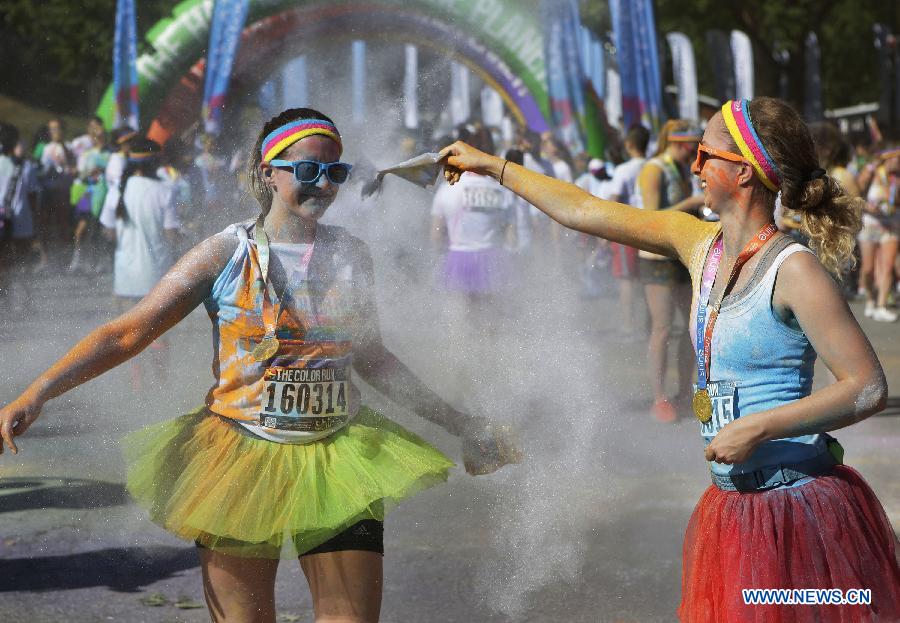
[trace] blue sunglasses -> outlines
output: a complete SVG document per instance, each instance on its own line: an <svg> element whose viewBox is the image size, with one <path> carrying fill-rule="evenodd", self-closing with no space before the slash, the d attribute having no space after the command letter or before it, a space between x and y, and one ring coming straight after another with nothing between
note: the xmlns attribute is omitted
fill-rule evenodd
<svg viewBox="0 0 900 623"><path fill-rule="evenodd" d="M291 168L295 178L298 182L312 184L317 183L324 173L333 184L342 184L348 180L352 167L349 163L337 162L325 163L312 160L289 161L276 159L269 162L270 165L279 168Z"/></svg>

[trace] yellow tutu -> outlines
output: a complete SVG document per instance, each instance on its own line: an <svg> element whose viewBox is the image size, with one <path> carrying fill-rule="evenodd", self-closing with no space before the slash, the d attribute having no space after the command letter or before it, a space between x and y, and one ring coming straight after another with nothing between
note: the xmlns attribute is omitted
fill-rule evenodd
<svg viewBox="0 0 900 623"><path fill-rule="evenodd" d="M128 467L127 488L138 503L148 509L152 520L178 536L217 551L245 557L272 558L292 557L314 548L362 519L383 520L385 513L402 500L446 479L453 462L425 441L365 406L346 428L322 440L302 445L281 444L260 439L204 407L178 418L131 433L122 441ZM285 541L294 547L283 548Z"/></svg>

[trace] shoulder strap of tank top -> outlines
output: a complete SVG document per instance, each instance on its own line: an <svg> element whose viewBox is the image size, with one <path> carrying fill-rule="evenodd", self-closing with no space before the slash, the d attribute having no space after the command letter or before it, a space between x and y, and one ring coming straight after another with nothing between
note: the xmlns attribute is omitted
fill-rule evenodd
<svg viewBox="0 0 900 623"><path fill-rule="evenodd" d="M760 260L754 270L753 274L746 284L738 291L730 293L723 302L723 305L730 305L738 301L746 295L758 284L762 281L770 267L775 263L779 255L786 249L793 245L802 248L802 246L786 235L780 235L764 247Z"/></svg>

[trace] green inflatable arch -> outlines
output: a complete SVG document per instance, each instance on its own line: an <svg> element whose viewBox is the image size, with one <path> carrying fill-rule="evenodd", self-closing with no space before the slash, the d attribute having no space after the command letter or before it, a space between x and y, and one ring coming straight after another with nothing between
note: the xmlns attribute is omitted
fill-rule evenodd
<svg viewBox="0 0 900 623"><path fill-rule="evenodd" d="M549 111L541 27L536 11L530 11L518 0L252 0L234 69L235 78L243 74L252 78L256 62L277 55L284 37L301 33L312 41L318 37L367 39L366 33L376 33L370 37L385 38L431 47L464 63L499 92L517 121L537 131L546 130ZM181 132L199 119L203 80L203 67L209 33L212 5L211 0L187 0L174 7L172 17L159 21L146 36L154 51L141 55L137 62L142 123L152 137L164 142L168 137ZM114 122L114 95L110 85L97 111L109 126Z"/></svg>

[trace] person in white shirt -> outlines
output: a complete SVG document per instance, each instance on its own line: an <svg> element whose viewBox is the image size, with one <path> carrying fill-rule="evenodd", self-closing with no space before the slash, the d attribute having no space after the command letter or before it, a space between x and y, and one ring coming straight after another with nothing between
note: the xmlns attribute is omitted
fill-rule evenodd
<svg viewBox="0 0 900 623"><path fill-rule="evenodd" d="M509 270L508 250L515 245L515 216L513 194L494 180L475 175L468 175L455 186L443 185L437 190L432 207L433 225L432 234L435 244L441 244L446 236L448 250L443 267L442 284L447 290L473 297L483 297L494 293L505 283Z"/></svg>
<svg viewBox="0 0 900 623"><path fill-rule="evenodd" d="M629 159L615 168L608 186L608 196L602 198L632 205L639 205L637 182L638 176L646 161L645 155L650 138L648 129L637 123L629 129L625 137L624 146ZM635 292L639 291L637 286L638 274L638 249L616 243L610 243L612 273L618 284L619 293L620 325L621 329L619 337L626 341L633 340L638 332L634 322L634 311Z"/></svg>
<svg viewBox="0 0 900 623"><path fill-rule="evenodd" d="M148 294L173 264L173 248L180 226L172 197L172 186L158 177L160 146L149 139L135 139L132 144L119 186L109 190L114 199L105 205L100 220L110 237L115 237L116 245L114 264L114 293L123 312ZM161 338L150 345L150 352L154 359L154 370L157 380L165 379L168 356L166 342ZM132 384L135 390L142 390L144 374L138 359L134 359L132 365Z"/></svg>

